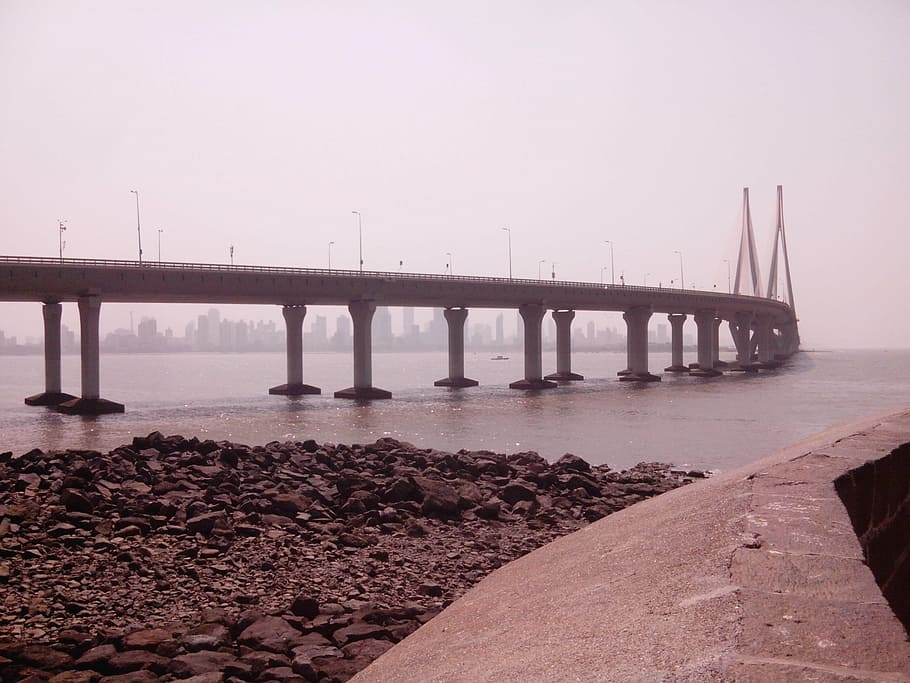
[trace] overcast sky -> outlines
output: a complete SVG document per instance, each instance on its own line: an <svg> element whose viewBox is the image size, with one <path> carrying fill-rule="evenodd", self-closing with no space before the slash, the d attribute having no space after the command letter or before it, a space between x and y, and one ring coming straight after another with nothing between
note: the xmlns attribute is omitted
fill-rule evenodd
<svg viewBox="0 0 910 683"><path fill-rule="evenodd" d="M689 286L726 289L727 267L738 247L742 187L749 185L763 277L768 274L777 184L783 184L796 303L805 347L905 347L910 345L910 318L903 298L910 286L906 262L910 251L910 2L894 1L630 2L53 2L0 0L0 254L53 256L58 253L57 221L66 219L66 257L132 259L138 256L134 188L140 191L144 258L158 259L159 227L163 260L227 262L232 244L236 263L326 267L331 240L333 267L357 268L357 210L362 213L365 269L442 273L452 252L456 274L507 275L507 226L511 231L515 276L537 277L539 267L561 279L599 281L614 244L616 274L632 285L678 280L680 249ZM182 330L184 322L208 307L109 306L102 309L102 330L129 325L129 310ZM22 336L40 333L40 306L0 303L0 330ZM221 307L224 317L280 318L279 308ZM64 321L77 328L76 306L68 305Z"/></svg>

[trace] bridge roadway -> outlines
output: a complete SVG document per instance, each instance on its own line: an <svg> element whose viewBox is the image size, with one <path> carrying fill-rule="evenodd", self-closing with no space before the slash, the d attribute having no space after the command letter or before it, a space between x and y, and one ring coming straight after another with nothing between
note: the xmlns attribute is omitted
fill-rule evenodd
<svg viewBox="0 0 910 683"><path fill-rule="evenodd" d="M659 381L648 369L648 321L653 313L666 313L671 324L673 363L666 371L686 372L705 377L718 375L718 326L727 320L737 348L736 369L752 371L775 366L776 361L797 351L799 340L795 315L787 304L767 298L704 291L575 282L421 274L230 265L0 256L0 300L43 302L45 334L45 392L25 399L31 405L51 405L66 413L122 412L123 405L100 398L99 319L101 302L122 302L281 305L287 326L287 383L270 389L275 394L319 393L319 389L303 383L302 330L307 305L347 305L353 321L354 386L334 393L342 398L389 398L389 392L372 386L371 357L371 324L376 305L442 307L448 324L449 374L435 385L461 387L478 384L464 375L464 325L470 308L517 308L524 322L525 377L509 385L520 390L556 387L554 380L583 380L571 370L571 323L576 310L622 312L627 325L628 368L620 373L623 381ZM60 374L60 323L62 302L77 302L80 316L82 398L62 393ZM557 326L557 372L542 376L541 324L546 311L550 309ZM682 363L683 324L691 313L697 325L698 360L689 367Z"/></svg>

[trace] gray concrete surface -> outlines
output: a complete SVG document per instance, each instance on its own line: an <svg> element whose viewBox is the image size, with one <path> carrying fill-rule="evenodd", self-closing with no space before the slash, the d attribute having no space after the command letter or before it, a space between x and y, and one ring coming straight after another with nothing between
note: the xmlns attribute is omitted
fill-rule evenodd
<svg viewBox="0 0 910 683"><path fill-rule="evenodd" d="M836 427L742 468L632 506L542 548L494 572L444 612L396 646L353 679L358 682L449 681L910 681L910 648L904 628L890 610L862 557L862 550L832 482L835 477L910 440L909 410Z"/></svg>

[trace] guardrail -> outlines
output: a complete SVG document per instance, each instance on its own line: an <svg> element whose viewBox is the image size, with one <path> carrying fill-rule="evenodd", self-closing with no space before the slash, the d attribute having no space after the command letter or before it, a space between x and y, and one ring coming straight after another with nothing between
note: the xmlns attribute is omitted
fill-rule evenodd
<svg viewBox="0 0 910 683"><path fill-rule="evenodd" d="M709 290L689 290L665 287L654 287L631 285L619 285L572 281L431 274L427 273L409 273L385 271L360 271L356 270L220 264L99 259L82 259L23 256L0 256L0 264L7 263L30 265L74 267L125 268L148 270L187 270L211 272L252 273L284 275L395 279L406 280L430 280L507 285L570 287L589 290L606 290L707 295L734 300L754 300L766 303L770 301L786 306L783 302L753 295L731 294Z"/></svg>

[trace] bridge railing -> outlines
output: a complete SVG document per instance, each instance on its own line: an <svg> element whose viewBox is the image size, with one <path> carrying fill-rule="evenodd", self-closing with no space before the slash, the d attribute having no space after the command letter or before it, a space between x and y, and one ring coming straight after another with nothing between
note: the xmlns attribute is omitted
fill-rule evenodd
<svg viewBox="0 0 910 683"><path fill-rule="evenodd" d="M387 280L430 280L509 285L572 287L587 290L607 290L691 294L701 294L733 299L756 299L763 302L772 301L764 297L719 292L712 290L687 290L678 288L607 284L575 281L420 273L411 273L396 271L364 271L341 269L307 268L180 262L119 260L111 259L82 259L26 256L0 256L0 264L7 263L13 264L83 268L126 268L146 270L187 270L241 274L245 273L258 274L368 278L377 278Z"/></svg>

